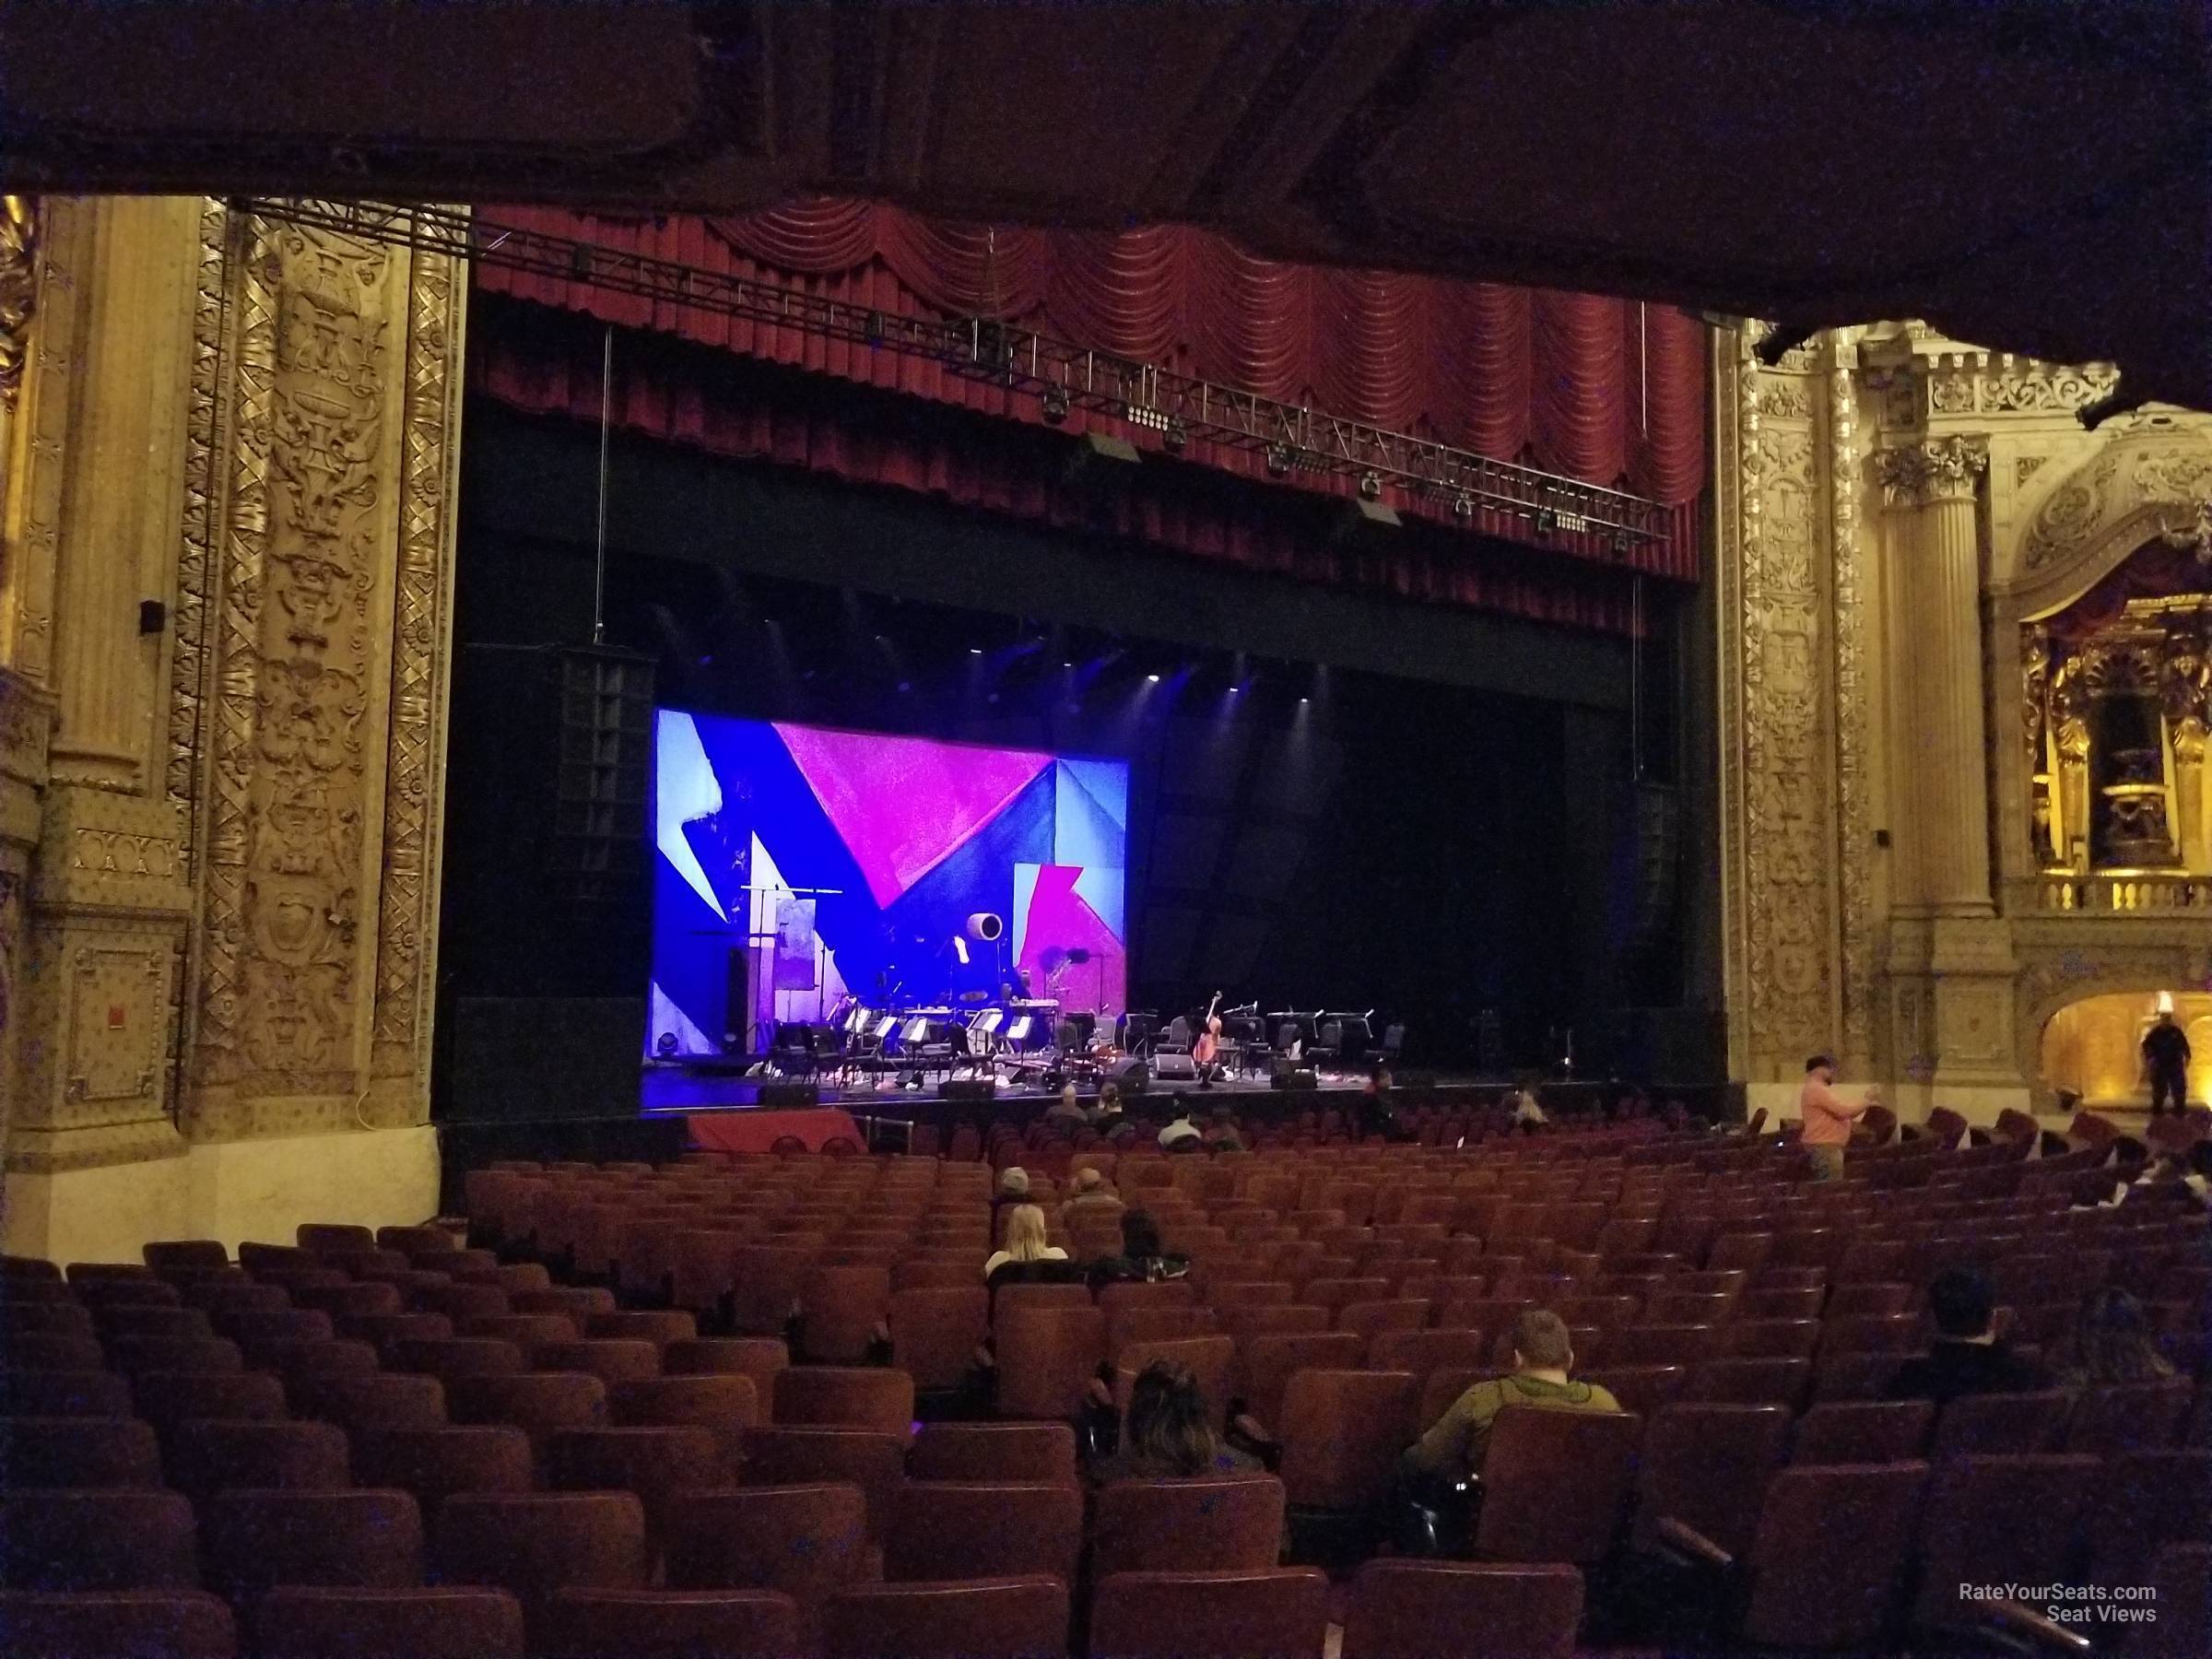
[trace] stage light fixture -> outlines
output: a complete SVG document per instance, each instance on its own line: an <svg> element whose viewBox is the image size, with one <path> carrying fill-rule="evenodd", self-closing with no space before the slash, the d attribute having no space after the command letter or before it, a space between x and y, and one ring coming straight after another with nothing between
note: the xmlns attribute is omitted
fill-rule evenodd
<svg viewBox="0 0 2212 1659"><path fill-rule="evenodd" d="M971 657L980 657L984 654L982 648L971 647L968 653Z"/></svg>
<svg viewBox="0 0 2212 1659"><path fill-rule="evenodd" d="M1380 474L1371 468L1360 476L1358 487L1359 495L1363 500L1371 501L1379 500L1382 494L1382 483Z"/></svg>
<svg viewBox="0 0 2212 1659"><path fill-rule="evenodd" d="M1616 528L1611 536L1611 549L1615 556L1626 558L1630 549L1630 539L1626 529Z"/></svg>
<svg viewBox="0 0 2212 1659"><path fill-rule="evenodd" d="M2077 417L2084 430L2096 430L2107 420L2139 408L2149 400L2146 396L2128 394L2117 384L2102 396L2082 406L2077 412Z"/></svg>
<svg viewBox="0 0 2212 1659"><path fill-rule="evenodd" d="M1820 331L1818 324L1778 324L1754 346L1754 357L1761 366L1770 369L1776 368L1788 354L1809 342Z"/></svg>
<svg viewBox="0 0 2212 1659"><path fill-rule="evenodd" d="M1159 683L1161 677L1156 673L1147 675L1147 681L1150 684L1156 684Z"/></svg>
<svg viewBox="0 0 2212 1659"><path fill-rule="evenodd" d="M1471 519L1475 511L1473 499L1468 493L1462 491L1455 495L1451 505L1451 510L1454 517L1463 521Z"/></svg>
<svg viewBox="0 0 2212 1659"><path fill-rule="evenodd" d="M1267 446L1265 453L1265 467L1269 477L1279 477L1287 476L1292 465L1292 454L1288 445L1274 443Z"/></svg>
<svg viewBox="0 0 2212 1659"><path fill-rule="evenodd" d="M1180 417L1171 417L1163 431L1163 446L1171 453L1180 453L1186 447L1189 438L1188 427Z"/></svg>
<svg viewBox="0 0 2212 1659"><path fill-rule="evenodd" d="M1537 530L1541 533L1551 533L1559 528L1559 514L1555 509L1547 507L1537 512L1535 523Z"/></svg>
<svg viewBox="0 0 2212 1659"><path fill-rule="evenodd" d="M1069 414L1069 401L1065 389L1054 385L1047 387L1041 400L1041 416L1048 423L1057 425L1065 421Z"/></svg>

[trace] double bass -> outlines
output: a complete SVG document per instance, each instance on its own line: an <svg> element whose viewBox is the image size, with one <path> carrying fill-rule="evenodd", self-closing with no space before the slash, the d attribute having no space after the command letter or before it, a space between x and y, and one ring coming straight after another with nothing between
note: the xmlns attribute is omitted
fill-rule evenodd
<svg viewBox="0 0 2212 1659"><path fill-rule="evenodd" d="M1202 1030L1193 1045L1192 1056L1194 1065L1202 1070L1213 1066L1218 1061L1223 1025L1218 1011L1222 994L1217 990L1202 1022Z"/></svg>

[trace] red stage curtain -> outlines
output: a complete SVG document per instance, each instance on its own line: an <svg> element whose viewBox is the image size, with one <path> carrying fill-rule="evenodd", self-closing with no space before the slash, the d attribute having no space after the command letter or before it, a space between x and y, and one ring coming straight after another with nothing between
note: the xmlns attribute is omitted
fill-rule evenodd
<svg viewBox="0 0 2212 1659"><path fill-rule="evenodd" d="M628 218L544 208L486 208L486 218L818 293L904 317L996 315L1088 347L1651 498L1675 509L1671 535L1628 556L1632 569L1687 581L1698 575L1697 501L1704 481L1705 366L1701 325L1667 306L1403 275L1297 265L1262 259L1211 233L1171 225L1112 233L981 228L936 220L877 203L820 199L737 218ZM985 413L1035 421L1034 401L925 360L486 265L476 273L480 289ZM819 417L798 430L760 431L759 411L728 406L708 382L649 384L621 376L619 417L634 427L725 452L751 453L1046 518L1045 490L994 477L989 458L853 455ZM494 338L478 364L478 384L495 397L526 408L597 416L596 357L584 384L562 363L533 361L529 347ZM1336 559L1253 554L1234 524L1131 527L1188 551L1271 567ZM1408 571L1389 578L1397 590L1481 603L1449 578ZM1256 477L1260 456L1194 442L1182 458ZM1477 527L1511 535L1512 524L1477 521ZM1157 440L1107 424L1149 448ZM1608 558L1595 541L1578 552Z"/></svg>

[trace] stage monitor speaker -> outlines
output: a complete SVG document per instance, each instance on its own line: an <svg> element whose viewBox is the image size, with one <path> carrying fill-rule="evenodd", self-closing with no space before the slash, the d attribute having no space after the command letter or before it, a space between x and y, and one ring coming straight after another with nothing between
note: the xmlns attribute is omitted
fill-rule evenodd
<svg viewBox="0 0 2212 1659"><path fill-rule="evenodd" d="M969 1101L990 1100L996 1099L998 1086L995 1079L953 1078L946 1080L940 1087L939 1099L947 1101Z"/></svg>
<svg viewBox="0 0 2212 1659"><path fill-rule="evenodd" d="M561 648L550 660L557 720L551 826L546 848L547 870L577 901L626 901L640 897L645 865L645 816L652 753L654 668L651 659L631 652L596 646Z"/></svg>
<svg viewBox="0 0 2212 1659"><path fill-rule="evenodd" d="M1115 1061L1109 1069L1109 1079L1115 1083L1124 1097L1141 1096L1147 1092L1150 1079L1150 1072L1145 1061L1130 1056L1125 1056Z"/></svg>
<svg viewBox="0 0 2212 1659"><path fill-rule="evenodd" d="M1195 1062L1189 1053L1178 1051L1157 1051L1152 1058L1151 1076L1162 1081L1194 1081L1197 1076Z"/></svg>
<svg viewBox="0 0 2212 1659"><path fill-rule="evenodd" d="M1318 1074L1311 1067L1294 1067L1276 1072L1272 1078L1272 1087L1276 1091L1302 1093L1315 1091L1318 1088Z"/></svg>
<svg viewBox="0 0 2212 1659"><path fill-rule="evenodd" d="M759 1104L763 1107L812 1107L819 1104L819 1088L815 1082L799 1080L763 1081L759 1089Z"/></svg>

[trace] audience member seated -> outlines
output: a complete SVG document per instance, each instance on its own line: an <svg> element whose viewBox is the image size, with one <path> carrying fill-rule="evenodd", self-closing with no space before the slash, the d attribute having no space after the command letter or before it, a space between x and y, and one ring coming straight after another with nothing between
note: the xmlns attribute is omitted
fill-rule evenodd
<svg viewBox="0 0 2212 1659"><path fill-rule="evenodd" d="M1192 1110L1187 1099L1178 1095L1173 1105L1171 1121L1159 1133L1158 1142L1162 1150L1170 1152L1194 1152L1201 1149L1204 1138L1202 1131L1193 1120Z"/></svg>
<svg viewBox="0 0 2212 1659"><path fill-rule="evenodd" d="M1258 1460L1220 1440L1209 1420L1206 1400L1193 1373L1186 1368L1163 1359L1150 1362L1134 1382L1117 1451L1092 1465L1092 1475L1100 1483L1127 1479L1153 1480L1211 1477L1264 1472Z"/></svg>
<svg viewBox="0 0 2212 1659"><path fill-rule="evenodd" d="M1573 1356L1567 1325L1555 1312L1532 1308L1517 1316L1512 1328L1512 1367L1510 1375L1480 1381L1469 1387L1405 1454L1405 1473L1418 1479L1458 1480L1479 1473L1492 1424L1500 1412L1512 1405L1575 1411L1618 1412L1622 1406L1606 1388L1571 1380Z"/></svg>
<svg viewBox="0 0 2212 1659"><path fill-rule="evenodd" d="M1101 1084L1095 1106L1089 1115L1089 1124L1102 1135L1120 1125L1124 1120L1124 1107L1120 1085L1110 1078Z"/></svg>
<svg viewBox="0 0 2212 1659"><path fill-rule="evenodd" d="M1094 1291L1107 1284L1118 1282L1157 1282L1185 1277L1190 1267L1187 1259L1163 1251L1158 1225L1149 1214L1140 1209L1130 1209L1120 1218L1124 1250L1120 1255L1104 1257L1092 1264L1088 1277Z"/></svg>
<svg viewBox="0 0 2212 1659"><path fill-rule="evenodd" d="M1925 1399L1941 1406L1962 1394L2030 1392L2043 1386L2044 1379L2037 1367L2017 1356L1994 1329L1994 1296L1987 1278L1971 1268L1949 1268L1935 1277L1928 1297L1936 1334L1927 1354L1905 1360L1893 1378L1887 1394L1891 1400Z"/></svg>
<svg viewBox="0 0 2212 1659"><path fill-rule="evenodd" d="M1234 1122L1230 1108L1217 1106L1210 1115L1210 1120L1204 1133L1204 1145L1209 1152L1240 1152L1247 1149L1245 1143Z"/></svg>
<svg viewBox="0 0 2212 1659"><path fill-rule="evenodd" d="M1019 1281L1026 1277L1020 1270L1042 1263L1065 1263L1069 1260L1064 1249L1047 1243L1047 1222L1041 1206L1024 1202L1013 1207L1008 1216L1004 1247L991 1254L983 1265L983 1277L994 1291L1001 1283Z"/></svg>
<svg viewBox="0 0 2212 1659"><path fill-rule="evenodd" d="M2061 1387L2077 1388L2163 1381L2176 1375L2173 1366L2159 1353L2148 1319L2138 1299L2121 1288L2106 1288L2091 1291L2084 1300L2068 1339L2053 1367L2053 1382Z"/></svg>
<svg viewBox="0 0 2212 1659"><path fill-rule="evenodd" d="M1065 1084L1058 1097L1042 1115L1044 1123L1072 1135L1074 1131L1089 1125L1090 1117L1080 1103L1077 1088L1074 1082Z"/></svg>
<svg viewBox="0 0 2212 1659"><path fill-rule="evenodd" d="M1116 1218L1124 1212L1123 1203L1097 1169L1087 1165L1074 1172L1072 1195L1060 1206L1063 1227L1071 1229L1084 1218Z"/></svg>
<svg viewBox="0 0 2212 1659"><path fill-rule="evenodd" d="M1007 1207L1028 1204L1030 1200L1030 1180L1025 1169L1011 1165L1000 1173L995 1193L990 1204L992 1220L995 1230L999 1223L1000 1212Z"/></svg>
<svg viewBox="0 0 2212 1659"><path fill-rule="evenodd" d="M1533 1134L1547 1124L1548 1119L1539 1101L1537 1085L1534 1077L1524 1077L1502 1100L1501 1104L1508 1110L1513 1129L1524 1134Z"/></svg>

